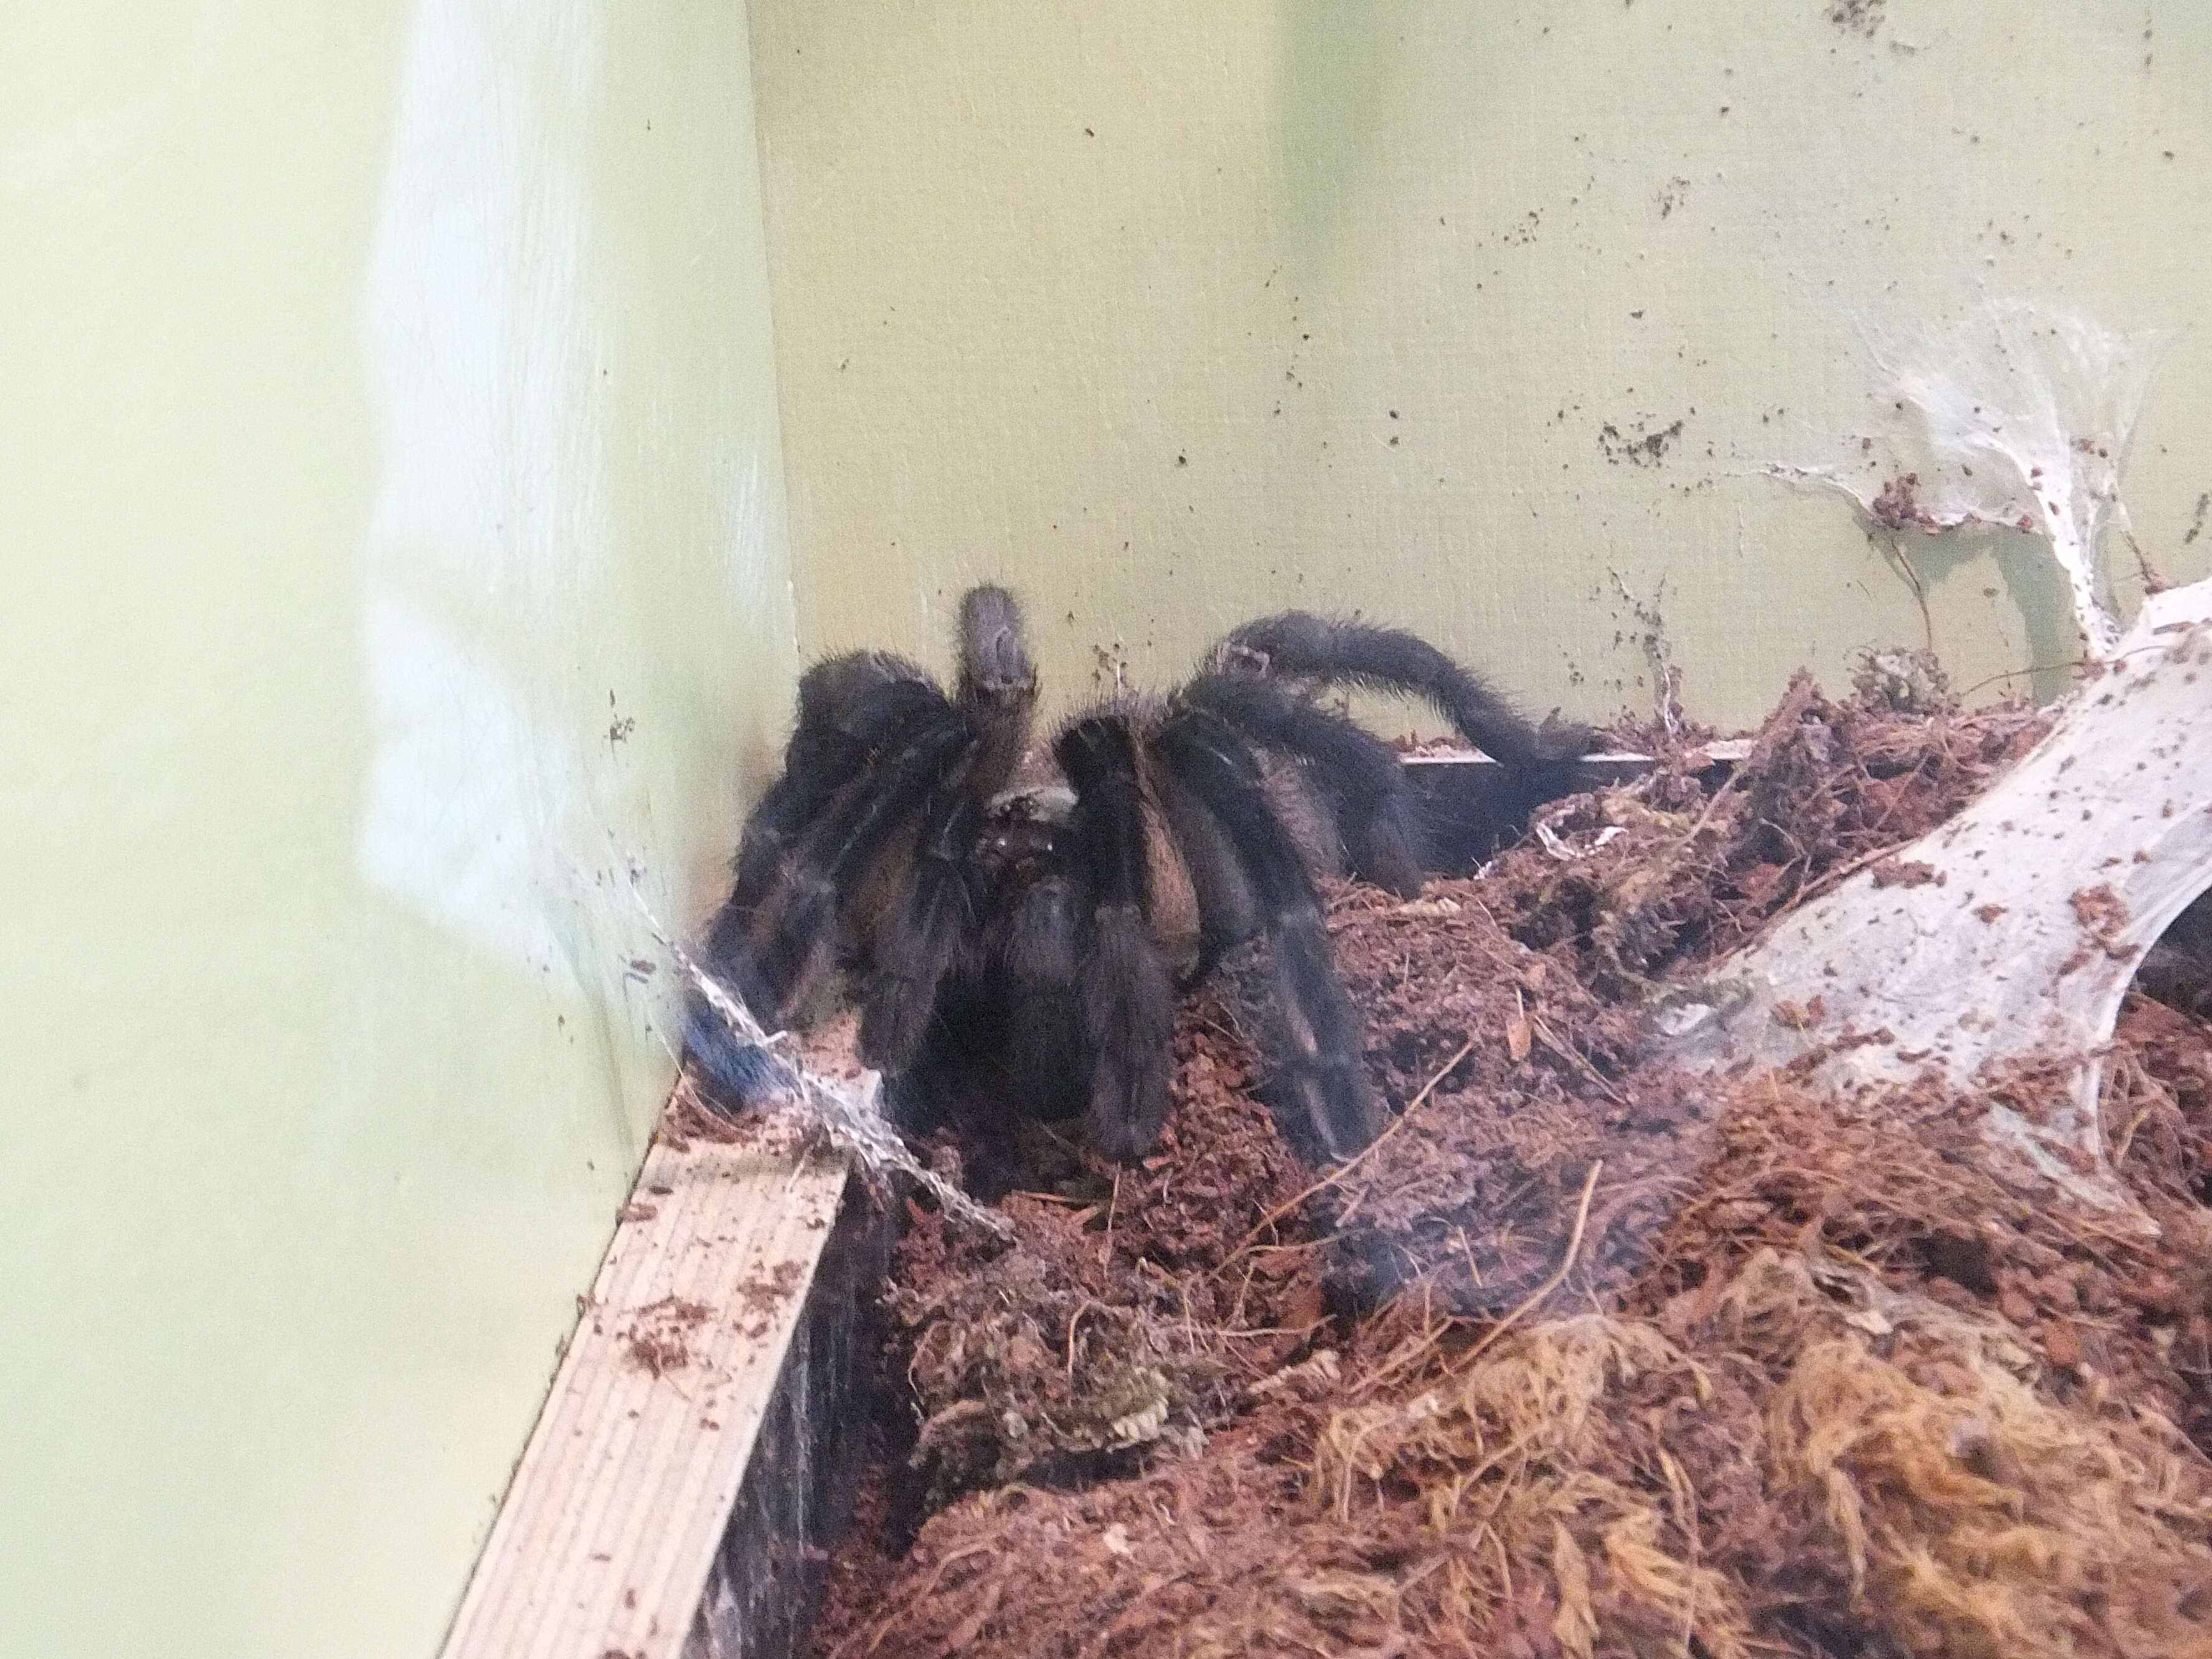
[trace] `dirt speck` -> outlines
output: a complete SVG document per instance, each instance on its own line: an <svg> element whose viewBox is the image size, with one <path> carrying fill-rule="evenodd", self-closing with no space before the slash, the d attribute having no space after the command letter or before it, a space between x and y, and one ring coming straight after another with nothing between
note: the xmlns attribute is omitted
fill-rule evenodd
<svg viewBox="0 0 2212 1659"><path fill-rule="evenodd" d="M791 1297L805 1269L800 1262L788 1261L757 1271L737 1287L736 1295L747 1311L758 1314L774 1311Z"/></svg>
<svg viewBox="0 0 2212 1659"><path fill-rule="evenodd" d="M1873 884L1878 890L1893 887L1912 888L1932 884L1941 884L1942 879L1933 866L1923 861L1892 858L1880 861L1873 866L1870 872Z"/></svg>
<svg viewBox="0 0 2212 1659"><path fill-rule="evenodd" d="M2106 951L2117 959L2127 953L2120 937L2131 919L2126 907L2107 883L2070 894L2069 902L2084 931Z"/></svg>
<svg viewBox="0 0 2212 1659"><path fill-rule="evenodd" d="M689 1333L713 1315L712 1308L671 1295L635 1310L629 1328L618 1334L626 1345L630 1363L658 1377L689 1365L692 1358L688 1342Z"/></svg>
<svg viewBox="0 0 2212 1659"><path fill-rule="evenodd" d="M1877 33L1882 23L1886 0L1831 0L1826 13L1826 20L1842 32L1870 39Z"/></svg>
<svg viewBox="0 0 2212 1659"><path fill-rule="evenodd" d="M1894 532L1912 529L1931 532L1943 527L1941 520L1919 500L1920 480L1917 473L1905 473L1889 479L1875 496L1869 514L1878 525Z"/></svg>
<svg viewBox="0 0 2212 1659"><path fill-rule="evenodd" d="M1609 465L1659 465L1667 452L1680 437L1686 422L1680 417L1668 426L1654 429L1640 428L1633 436L1626 435L1616 423L1607 422L1601 427L1598 443Z"/></svg>

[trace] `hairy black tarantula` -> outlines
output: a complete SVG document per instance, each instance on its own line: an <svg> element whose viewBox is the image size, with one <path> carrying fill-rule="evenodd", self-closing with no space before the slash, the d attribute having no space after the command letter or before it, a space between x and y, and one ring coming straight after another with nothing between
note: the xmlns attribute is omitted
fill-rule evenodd
<svg viewBox="0 0 2212 1659"><path fill-rule="evenodd" d="M1241 946L1253 945L1273 1111L1293 1140L1328 1161L1351 1157L1379 1133L1382 1114L1364 1073L1360 1024L1333 971L1315 876L1346 872L1406 896L1420 890L1425 865L1415 799L1395 751L1319 696L1340 686L1420 696L1511 774L1528 805L1569 788L1589 735L1579 728L1533 727L1476 677L1411 633L1292 611L1245 624L1215 645L1196 676L1164 697L1120 696L1066 720L1041 757L1026 757L1037 687L1017 601L1001 587L977 586L963 598L957 679L950 696L917 664L866 650L823 660L804 675L782 771L747 820L728 896L709 924L706 960L771 1030L799 1015L843 967L860 988L861 1058L894 1079L924 1062L933 1042L1000 1042L1024 1111L1048 1121L1081 1116L1086 1142L1108 1158L1139 1157L1154 1144L1168 1110L1174 1001ZM687 1040L714 1084L743 1099L752 1063L696 1000Z"/></svg>

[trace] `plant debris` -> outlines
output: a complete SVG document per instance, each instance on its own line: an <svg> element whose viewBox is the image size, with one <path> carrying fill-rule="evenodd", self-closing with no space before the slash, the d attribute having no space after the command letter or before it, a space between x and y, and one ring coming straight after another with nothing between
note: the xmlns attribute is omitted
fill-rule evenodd
<svg viewBox="0 0 2212 1659"><path fill-rule="evenodd" d="M630 1362L657 1377L690 1365L692 1357L689 1346L689 1333L711 1317L714 1310L706 1304L670 1295L635 1310L630 1327L622 1334Z"/></svg>
<svg viewBox="0 0 2212 1659"><path fill-rule="evenodd" d="M1965 712L1909 663L1884 661L1837 703L1801 676L1718 787L1686 732L1642 781L1554 804L1529 837L1471 879L1436 881L1413 902L1351 884L1331 888L1330 929L1392 1123L1359 1158L1323 1177L1294 1162L1267 1120L1232 974L1181 1012L1175 1113L1156 1155L1116 1176L1042 1131L1027 1133L1003 1214L1011 1244L913 1200L895 1269L876 1462L811 1649L821 1656L2212 1656L2212 1041L2190 926L2128 1000L2106 1071L2107 1152L2154 1235L2003 1182L1980 1152L1979 1119L1997 1106L2033 1117L2063 1087L2062 1065L2021 1065L1964 1091L1928 1080L1842 1098L1809 1087L1806 1066L1717 1081L1670 1072L1656 1036L1671 977L1714 962L1789 908L1862 867L1916 879L1895 850L1945 819L2035 743L2046 718L2021 702ZM940 1130L932 1166L956 1175L975 1150Z"/></svg>

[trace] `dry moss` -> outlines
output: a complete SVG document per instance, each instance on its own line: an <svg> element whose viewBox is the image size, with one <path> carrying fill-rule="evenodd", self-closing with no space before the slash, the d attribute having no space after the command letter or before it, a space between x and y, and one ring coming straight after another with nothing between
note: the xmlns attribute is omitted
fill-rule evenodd
<svg viewBox="0 0 2212 1659"><path fill-rule="evenodd" d="M1669 968L1722 955L1744 942L1770 919L1945 820L2033 746L2049 727L2048 713L2019 701L1962 712L1932 691L1899 692L1894 673L1870 670L1857 697L1833 703L1802 672L1758 732L1750 756L1711 793L1699 784L1703 751L1680 743L1662 745L1659 769L1635 783L1574 799L1544 815L1536 836L1502 856L1493 872L1508 928L1533 946L1570 945L1580 957L1580 977L1607 996L1638 996ZM1915 696L1934 698L1931 713L1915 707Z"/></svg>
<svg viewBox="0 0 2212 1659"><path fill-rule="evenodd" d="M1085 1264L1087 1237L1067 1214L1019 1197L1009 1201L1024 1246L971 1259L927 1291L896 1287L889 1303L909 1352L908 1366L921 1419L911 1461L925 1478L932 1506L974 1488L1103 1472L1117 1455L1159 1443L1194 1453L1222 1368L1196 1326L1180 1320L1172 1279L1112 1263Z"/></svg>
<svg viewBox="0 0 2212 1659"><path fill-rule="evenodd" d="M2040 1360L2003 1322L1889 1288L1867 1271L1764 1251L1670 1318L1626 1319L1592 1312L1548 1320L1456 1358L1431 1347L1376 1396L1327 1407L1298 1402L1271 1425L1303 1432L1304 1464L1271 1456L1255 1421L1193 1461L1158 1465L1140 1478L1070 1493L1017 1488L977 1499L925 1528L906 1573L863 1627L876 1651L1200 1655L1498 1650L1582 1656L1861 1652L2013 1656L2197 1654L2212 1650L2212 1488L2203 1461L2161 1414L2102 1389L2055 1394ZM1342 1378L1347 1394L1390 1367Z"/></svg>
<svg viewBox="0 0 2212 1659"><path fill-rule="evenodd" d="M1154 1156L1135 1170L1108 1171L1049 1134L1033 1138L1026 1173L1039 1186L1008 1195L1001 1208L1017 1231L1014 1247L918 1208L901 1247L889 1303L895 1329L892 1360L913 1396L918 1427L908 1460L922 1481L921 1503L932 1509L967 1491L1023 1481L1058 1482L1128 1470L1148 1449L1195 1453L1206 1429L1232 1414L1237 1392L1291 1358L1320 1323L1320 1310L1289 1289L1288 1263L1259 1254L1231 1277L1218 1270L1276 1210L1292 1210L1306 1179L1250 1092L1249 1060L1223 1002L1206 997L1188 1008L1178 1036L1177 1092L1185 1107Z"/></svg>

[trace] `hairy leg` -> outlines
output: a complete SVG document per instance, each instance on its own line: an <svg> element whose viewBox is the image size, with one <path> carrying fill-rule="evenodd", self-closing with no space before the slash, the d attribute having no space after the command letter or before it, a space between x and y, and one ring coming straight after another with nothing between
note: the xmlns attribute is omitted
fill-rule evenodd
<svg viewBox="0 0 2212 1659"><path fill-rule="evenodd" d="M1254 621L1233 631L1215 647L1212 660L1218 671L1258 672L1275 679L1337 684L1422 698L1452 723L1464 738L1503 764L1520 771L1543 768L1587 752L1591 735L1579 726L1541 730L1525 720L1506 698L1480 677L1411 632L1292 611Z"/></svg>
<svg viewBox="0 0 2212 1659"><path fill-rule="evenodd" d="M943 695L920 666L885 653L854 651L810 668L799 683L797 720L785 752L782 769L749 816L733 864L734 882L724 911L737 916L747 915L765 896L787 855L840 789L872 763L884 745L918 719L945 705Z"/></svg>
<svg viewBox="0 0 2212 1659"><path fill-rule="evenodd" d="M1402 766L1388 744L1349 719L1295 696L1272 680L1251 676L1211 674L1196 678L1177 694L1179 702L1214 714L1256 746L1292 757L1302 763L1302 775L1334 821L1352 872L1363 879L1407 897L1419 893L1425 882L1422 841L1415 801Z"/></svg>
<svg viewBox="0 0 2212 1659"><path fill-rule="evenodd" d="M732 889L709 921L702 949L703 964L763 1021L774 1025L799 986L777 982L758 958L757 933L763 906L808 902L783 890L805 872L793 869L807 832L876 761L883 749L920 729L950 706L919 666L882 653L856 652L824 660L801 678L796 727L787 746L784 769L750 814L733 865ZM765 1060L741 1044L695 993L688 1000L685 1054L697 1060L714 1091L730 1102L742 1102L758 1084Z"/></svg>
<svg viewBox="0 0 2212 1659"><path fill-rule="evenodd" d="M962 602L958 643L960 665L954 699L976 724L982 740L973 771L969 791L984 804L1005 787L1027 749L1037 691L1037 679L1027 643L1024 622L1017 600L1003 588L988 585L969 590Z"/></svg>
<svg viewBox="0 0 2212 1659"><path fill-rule="evenodd" d="M1037 687L1018 605L1004 588L982 585L963 596L957 645L959 665L953 704L974 740L929 795L908 854L890 874L880 908L871 913L871 973L860 1031L860 1052L872 1063L891 1071L903 1070L918 1058L933 1018L940 985L959 957L975 945L978 922L976 854L986 806L1009 778L1026 746Z"/></svg>
<svg viewBox="0 0 2212 1659"><path fill-rule="evenodd" d="M968 763L939 786L925 811L905 878L903 897L895 902L876 937L859 1039L861 1055L872 1065L894 1073L914 1062L929 1031L941 983L974 937L977 921L973 861L982 817L982 805L966 790Z"/></svg>
<svg viewBox="0 0 2212 1659"><path fill-rule="evenodd" d="M908 833L948 773L963 765L976 742L971 727L947 704L908 725L869 770L844 786L807 831L785 863L782 877L749 921L742 952L755 966L777 1020L783 1018L829 965L842 919L872 869L902 831Z"/></svg>
<svg viewBox="0 0 2212 1659"><path fill-rule="evenodd" d="M1272 1101L1279 1121L1330 1160L1348 1158L1370 1142L1381 1128L1381 1111L1364 1070L1359 1023L1334 972L1317 895L1290 838L1273 813L1249 745L1229 724L1206 710L1190 708L1170 718L1155 742L1168 769L1218 821L1260 904L1269 961L1264 996Z"/></svg>
<svg viewBox="0 0 2212 1659"><path fill-rule="evenodd" d="M1011 1068L1027 1115L1048 1121L1063 1121L1083 1114L1089 1102L1089 1038L1080 1004L1080 920L1076 893L1067 878L1054 873L1036 880L1014 901L1000 946L999 980Z"/></svg>
<svg viewBox="0 0 2212 1659"><path fill-rule="evenodd" d="M1077 896L1078 963L1076 987L1085 1025L1090 1084L1085 1121L1086 1139L1103 1156L1135 1158L1152 1146L1167 1115L1175 993L1167 967L1154 942L1143 904L1147 872L1144 805L1134 733L1127 716L1110 713L1079 718L1063 731L1054 745L1054 754L1077 799L1066 826L1064 871Z"/></svg>

